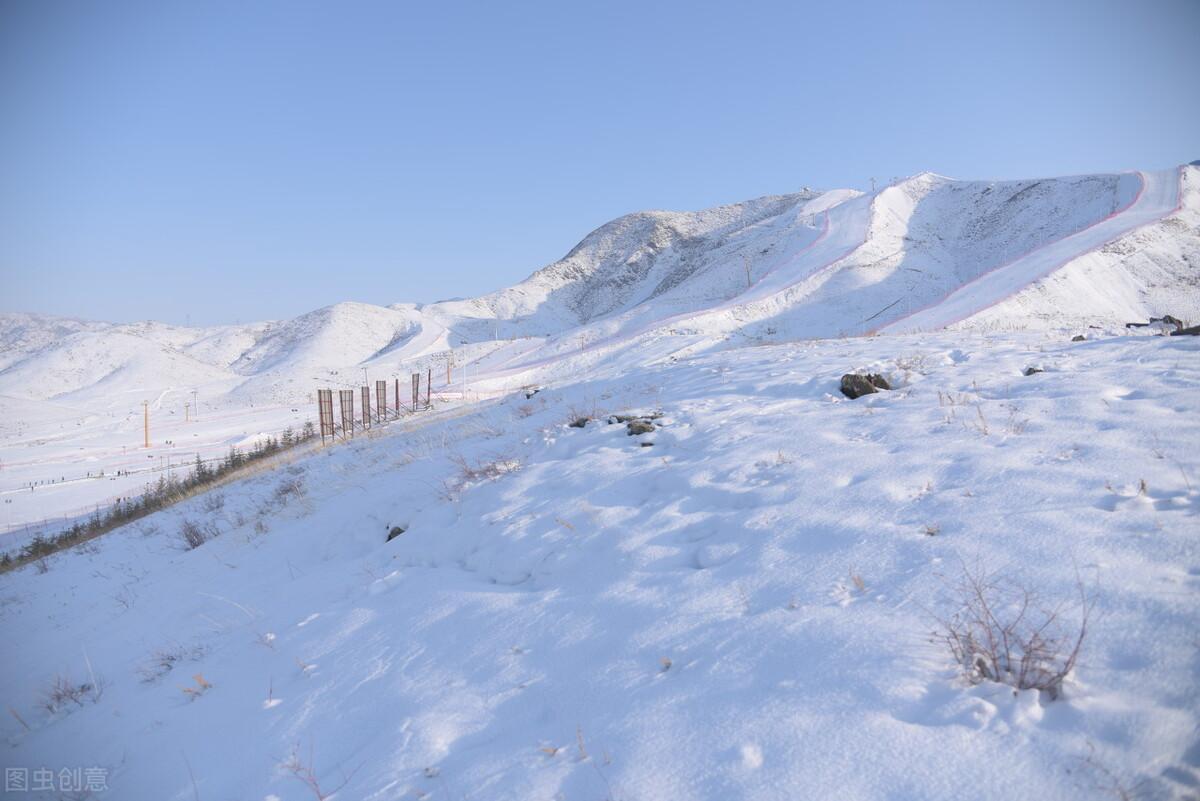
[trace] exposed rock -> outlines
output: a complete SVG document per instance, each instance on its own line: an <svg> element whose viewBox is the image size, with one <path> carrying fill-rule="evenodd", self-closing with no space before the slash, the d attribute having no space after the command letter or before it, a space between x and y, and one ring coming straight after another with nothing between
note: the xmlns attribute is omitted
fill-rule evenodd
<svg viewBox="0 0 1200 801"><path fill-rule="evenodd" d="M1184 323L1179 319L1169 314L1159 318L1151 317L1147 323L1126 323L1125 328L1132 328L1151 327L1165 331L1171 329L1175 331L1179 331L1184 329Z"/></svg>
<svg viewBox="0 0 1200 801"><path fill-rule="evenodd" d="M525 389L525 395L526 399L530 399L541 391L541 387L533 387Z"/></svg>
<svg viewBox="0 0 1200 801"><path fill-rule="evenodd" d="M402 526L393 526L390 530L386 541L390 542L392 540L396 538L405 533L406 528Z"/></svg>
<svg viewBox="0 0 1200 801"><path fill-rule="evenodd" d="M1081 334L1072 337L1071 342L1081 342L1086 341L1086 337Z"/></svg>
<svg viewBox="0 0 1200 801"><path fill-rule="evenodd" d="M589 417L584 416L577 418L569 423L569 427L580 428L584 428L589 421L591 421Z"/></svg>
<svg viewBox="0 0 1200 801"><path fill-rule="evenodd" d="M1030 376L1034 374L1044 372L1043 368L1035 366L1027 366L1023 371L1023 376Z"/></svg>
<svg viewBox="0 0 1200 801"><path fill-rule="evenodd" d="M876 374L861 375L857 374L844 374L841 379L841 392L846 396L853 399L882 390L891 390L890 385L883 376Z"/></svg>
<svg viewBox="0 0 1200 801"><path fill-rule="evenodd" d="M1184 328L1180 328L1170 334L1171 336L1184 335L1190 335L1195 336L1200 335L1200 325Z"/></svg>
<svg viewBox="0 0 1200 801"><path fill-rule="evenodd" d="M627 434L631 436L649 433L653 432L656 428L654 424L648 420L642 419L635 419L627 422Z"/></svg>
<svg viewBox="0 0 1200 801"><path fill-rule="evenodd" d="M608 419L608 424L621 423L628 423L637 420L655 420L662 417L662 412L656 411L648 414L630 415L610 415Z"/></svg>

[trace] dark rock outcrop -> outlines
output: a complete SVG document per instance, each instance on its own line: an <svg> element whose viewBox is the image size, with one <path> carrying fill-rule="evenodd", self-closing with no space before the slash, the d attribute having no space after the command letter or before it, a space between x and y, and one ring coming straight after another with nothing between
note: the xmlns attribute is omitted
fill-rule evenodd
<svg viewBox="0 0 1200 801"><path fill-rule="evenodd" d="M853 399L882 390L891 390L890 384L883 376L876 374L861 375L857 374L844 374L841 379L840 391L846 396Z"/></svg>
<svg viewBox="0 0 1200 801"><path fill-rule="evenodd" d="M1126 323L1125 328L1155 327L1164 330L1171 328L1176 332L1185 329L1183 321L1169 314L1159 318L1151 317L1147 323Z"/></svg>

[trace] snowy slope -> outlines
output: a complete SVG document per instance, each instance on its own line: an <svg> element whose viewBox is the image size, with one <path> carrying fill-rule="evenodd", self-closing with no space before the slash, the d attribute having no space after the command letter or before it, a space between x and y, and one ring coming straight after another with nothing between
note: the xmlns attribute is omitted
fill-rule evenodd
<svg viewBox="0 0 1200 801"><path fill-rule="evenodd" d="M359 303L340 303L304 315L271 328L229 366L240 374L249 375L286 370L302 372L316 370L333 365L356 365L408 335L411 322L410 315L400 311Z"/></svg>
<svg viewBox="0 0 1200 801"><path fill-rule="evenodd" d="M202 329L0 314L0 552L169 474L314 417L313 390L433 371L435 409L278 465L0 578L1 767L97 769L108 789L94 796L136 799L730 799L1193 798L1200 783L1200 682L1194 667L1200 569L1200 366L1197 339L1127 332L1122 323L1167 313L1200 322L1200 167L1177 170L1008 182L958 181L926 172L871 193L800 191L697 212L641 212L612 221L522 283L478 298L421 305L340 303L289 320ZM966 564L1004 571L1072 618L1078 581L1096 602L1084 651L1059 700L990 683L969 686L930 631L956 604L951 586ZM840 375L853 370L884 373L896 390L849 402L836 391ZM607 413L661 410L657 431L633 438ZM56 682L93 688L64 703L45 705ZM215 534L193 551L180 538L186 520ZM17 798L78 798L55 773L55 790ZM580 429L565 425L583 414L600 418Z"/></svg>
<svg viewBox="0 0 1200 801"><path fill-rule="evenodd" d="M998 799L1191 798L1200 782L1200 681L1194 668L1200 557L1195 535L1200 506L1200 354L1196 338L1125 337L1073 344L1057 336L960 332L741 346L635 368L616 350L529 400L519 393L466 409L448 408L221 489L223 506L200 497L34 568L0 576L0 637L9 644L0 673L4 767L98 767L114 799L314 799L305 776L332 798L531 799ZM1097 604L1081 660L1058 700L958 678L948 651L928 638L936 616L954 609L949 585L963 561L1005 571L1051 601L1072 598L1078 573ZM661 409L661 429L638 438L600 420L580 429L565 426L576 413ZM883 371L898 390L850 402L837 393L838 376L850 368ZM103 689L51 712L38 705L56 676ZM193 551L180 548L183 520L214 526L221 534ZM461 465L501 464L496 478L465 481ZM664 343L648 342L643 360L664 355ZM392 525L408 531L385 543Z"/></svg>
<svg viewBox="0 0 1200 801"><path fill-rule="evenodd" d="M1139 320L1163 314L1165 310L1184 320L1200 321L1200 169L1192 167L1179 172L1178 210L1157 220L1149 221L1076 257L1045 276L1038 277L1005 300L966 319L966 326L1006 326L1012 328L1049 328L1068 324L1080 329L1099 320ZM1169 189L1171 185L1162 180L1159 189Z"/></svg>
<svg viewBox="0 0 1200 801"><path fill-rule="evenodd" d="M881 329L887 331L938 329L960 322L1009 297L1067 264L1145 225L1156 222L1180 209L1182 176L1178 170L1168 170L1132 176L1137 182L1136 193L1100 220L1060 237L1052 235L1041 237L1042 242L1015 259L1005 261L1003 251L996 254L1000 264L985 264L978 274L929 306ZM1120 199L1133 181L1126 180L1124 192L1099 192L1102 198L1109 194ZM1080 206L1072 203L1073 210Z"/></svg>
<svg viewBox="0 0 1200 801"><path fill-rule="evenodd" d="M62 339L82 331L94 331L108 328L108 324L73 319L23 313L1 313L0 318L0 371L17 362L50 348Z"/></svg>
<svg viewBox="0 0 1200 801"><path fill-rule="evenodd" d="M284 321L195 329L148 323L122 325L0 314L0 409L15 412L0 423L0 463L13 467L0 473L0 493L16 492L36 483L159 463L219 455L229 445L311 419L316 387L355 388L365 380L400 379L431 370L444 403L560 379L619 356L623 369L703 352L728 341L772 342L946 327L995 329L1122 330L1123 323L1169 313L1193 322L1200 318L1200 168L1007 182L961 181L925 172L867 195L850 189L772 196L697 212L643 212L619 218L590 233L572 252L513 287L472 299L421 305L341 303ZM3 529L71 513L137 489L113 481L81 492L47 489L38 500L7 497ZM130 450L142 448L141 402L153 404L152 447L131 460ZM190 403L200 403L200 426L183 427ZM40 410L26 403L51 398L61 405Z"/></svg>
<svg viewBox="0 0 1200 801"><path fill-rule="evenodd" d="M5 395L26 399L49 398L86 400L113 399L118 396L134 394L138 403L146 397L153 398L164 389L175 386L190 386L223 380L229 376L225 370L197 359L178 349L160 343L151 338L114 328L97 335L87 331L77 332L63 338L50 347L5 369L0 377L0 391Z"/></svg>
<svg viewBox="0 0 1200 801"><path fill-rule="evenodd" d="M400 366L467 343L536 338L540 359L552 359L579 347L580 342L619 341L683 322L709 332L773 329L788 337L832 336L966 323L1011 296L1061 273L1123 271L1130 281L1071 279L1075 292L1062 293L1036 313L1041 328L1057 319L1119 324L1123 313L1145 310L1147 296L1129 283L1158 286L1155 302L1194 303L1197 215L1197 167L1177 170L1009 182L957 181L925 172L868 196L846 190L773 196L694 213L646 212L621 217L592 232L568 255L514 286L476 299L383 307L343 302L288 321L197 330L147 323L121 326L20 315L0 315L0 396L52 397L87 389L123 366L135 373L162 369L160 353L173 350L200 364L193 384L228 379L283 402L299 400L309 389L280 387L281 377L310 379L313 374L348 373L363 363L398 373ZM184 359L161 387L184 381L191 364ZM71 362L97 362L94 368L72 372ZM140 371L133 364L139 357L157 361ZM123 337L141 338L146 344L140 351ZM1157 226L1158 236L1141 236L1147 226ZM106 352L126 354L119 365Z"/></svg>
<svg viewBox="0 0 1200 801"><path fill-rule="evenodd" d="M657 299L683 284L710 293L722 291L720 286L739 276L743 256L756 263L773 249L796 223L796 210L818 195L808 190L798 194L770 197L693 213L645 212L620 217L591 233L563 259L544 268L519 285L473 300L432 305L430 312L455 318L492 317L524 324L527 333L550 334ZM726 293L743 284L734 280ZM728 265L737 265L738 271L729 270Z"/></svg>

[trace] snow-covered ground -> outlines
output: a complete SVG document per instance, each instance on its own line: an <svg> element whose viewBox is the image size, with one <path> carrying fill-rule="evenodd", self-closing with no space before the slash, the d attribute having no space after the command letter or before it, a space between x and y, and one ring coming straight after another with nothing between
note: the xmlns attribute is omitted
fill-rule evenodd
<svg viewBox="0 0 1200 801"><path fill-rule="evenodd" d="M75 550L0 578L4 766L27 769L99 768L113 799L313 799L304 775L341 799L427 798L550 799L951 799L1193 797L1200 786L1200 680L1197 673L1200 483L1200 340L1190 337L1119 336L1072 344L1059 335L957 332L725 347L630 368L623 352L596 361L582 379L408 420L189 501ZM956 603L951 586L963 563L1000 571L1070 607L1078 576L1096 603L1081 658L1058 701L991 683L968 686L931 632ZM854 368L883 372L896 389L850 402L837 392L839 375ZM51 713L38 705L57 677L102 688ZM606 413L662 411L655 432L632 437ZM184 551L179 530L185 519L220 533L197 549ZM566 425L580 413L600 418L580 429ZM464 466L492 473L466 481Z"/></svg>
<svg viewBox="0 0 1200 801"><path fill-rule="evenodd" d="M641 212L610 222L524 282L478 298L426 305L341 303L285 321L199 329L0 314L0 552L141 489L196 458L214 458L314 419L317 387L352 388L383 378L407 396L409 373L433 371L435 407L340 445L291 452L277 465L0 578L2 765L56 787L18 797L74 797L64 785L104 780L111 798L212 799L356 799L1188 798L1200 794L1200 711L1197 663L1200 579L1200 340L1123 327L1163 313L1200 323L1200 167L1173 170L1009 182L959 181L924 173L871 193L809 190L696 212ZM1079 583L1094 603L1082 654L1060 698L965 680L931 630L956 608L955 583L965 570L999 570L1072 618ZM837 391L841 374L882 372L895 389L850 402ZM661 411L655 432L632 437L607 414ZM185 550L184 524L210 541Z"/></svg>

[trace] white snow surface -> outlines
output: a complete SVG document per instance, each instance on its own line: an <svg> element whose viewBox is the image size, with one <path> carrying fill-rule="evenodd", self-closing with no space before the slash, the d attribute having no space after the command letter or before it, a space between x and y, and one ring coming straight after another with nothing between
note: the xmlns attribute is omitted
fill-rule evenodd
<svg viewBox="0 0 1200 801"><path fill-rule="evenodd" d="M0 313L0 552L132 494L169 472L315 419L314 389L385 380L406 399L410 372L433 373L435 408L334 447L300 449L261 471L38 564L0 575L4 768L103 767L114 799L314 798L295 772L310 768L325 794L340 799L1005 798L1194 797L1200 788L1200 719L1197 689L1200 344L1123 325L1167 314L1200 323L1200 167L1009 182L959 181L925 172L872 193L806 190L697 212L639 212L608 223L524 282L478 298L429 304L339 303L290 320L198 329ZM963 680L929 632L955 605L949 585L965 563L1002 571L1051 598L1071 599L1079 578L1097 602L1083 656L1059 700ZM102 694L49 712L39 703L55 679L99 684ZM896 389L849 402L836 389L843 372L884 373ZM657 410L664 414L655 433L632 438L605 413ZM187 552L178 531L186 519L220 534ZM565 424L582 413L602 418L578 430Z"/></svg>
<svg viewBox="0 0 1200 801"><path fill-rule="evenodd" d="M309 770L332 798L857 799L1093 799L1136 788L1143 798L1192 798L1200 781L1200 681L1195 667L1200 558L1196 543L1200 496L1200 340L1130 335L1074 344L1044 333L955 332L725 347L672 360L666 341L642 346L649 365L629 367L622 352L593 363L586 376L542 390L419 415L216 490L48 560L45 574L31 566L0 577L0 636L7 645L0 683L4 767L94 766L105 770L110 798L314 798L295 770ZM1058 701L992 683L968 686L930 632L956 604L949 586L962 563L1004 572L1051 599L1072 599L1078 577L1097 602L1082 657ZM837 393L839 375L852 368L883 372L897 389L850 402ZM38 704L57 675L103 687L100 695L49 713ZM603 420L604 413L661 410L660 429L637 438ZM185 519L219 530L219 536L187 552L178 533ZM460 465L498 464L493 477L465 480ZM565 425L581 409L601 417L580 430ZM385 543L392 525L408 530Z"/></svg>

